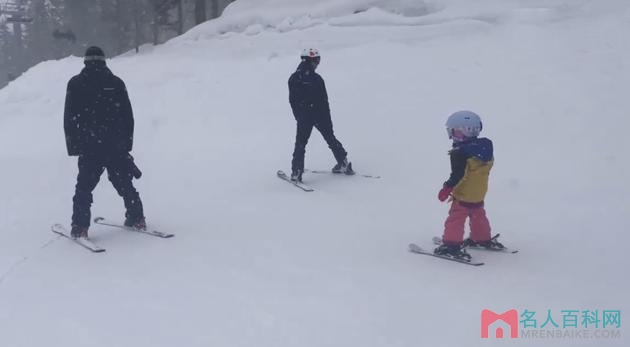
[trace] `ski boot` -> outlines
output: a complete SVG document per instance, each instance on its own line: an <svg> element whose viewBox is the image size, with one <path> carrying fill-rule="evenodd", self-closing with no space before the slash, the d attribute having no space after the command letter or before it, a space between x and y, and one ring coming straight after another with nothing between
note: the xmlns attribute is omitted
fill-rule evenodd
<svg viewBox="0 0 630 347"><path fill-rule="evenodd" d="M127 217L126 218L124 224L124 226L138 230L146 230L147 228L146 222L144 217L135 218Z"/></svg>
<svg viewBox="0 0 630 347"><path fill-rule="evenodd" d="M342 161L337 163L332 169L333 174L334 173L343 173L347 175L354 175L355 173L352 168L352 163L348 162L347 158Z"/></svg>
<svg viewBox="0 0 630 347"><path fill-rule="evenodd" d="M75 225L72 225L71 232L71 237L75 239L80 238L87 238L88 236L88 227L83 227Z"/></svg>
<svg viewBox="0 0 630 347"><path fill-rule="evenodd" d="M467 261L471 261L471 255L465 251L465 248L459 245L453 245L443 244L434 249L434 254L455 259Z"/></svg>
<svg viewBox="0 0 630 347"><path fill-rule="evenodd" d="M483 241L475 241L469 238L468 238L464 241L464 245L467 247L473 247L484 248L490 250L501 250L505 248L505 246L499 242L497 240L500 234L497 234L489 240Z"/></svg>
<svg viewBox="0 0 630 347"><path fill-rule="evenodd" d="M302 178L303 170L299 169L292 169L292 173L290 179L291 181L296 182L302 182Z"/></svg>

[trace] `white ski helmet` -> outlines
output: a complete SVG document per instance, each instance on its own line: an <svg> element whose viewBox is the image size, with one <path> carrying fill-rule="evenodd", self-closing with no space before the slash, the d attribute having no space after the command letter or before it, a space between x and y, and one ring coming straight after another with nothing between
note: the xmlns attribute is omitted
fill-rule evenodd
<svg viewBox="0 0 630 347"><path fill-rule="evenodd" d="M467 139L477 137L480 133L482 129L482 122L480 117L476 113L469 111L459 111L452 114L448 119L446 123L446 128L449 138L457 142L463 141Z"/></svg>
<svg viewBox="0 0 630 347"><path fill-rule="evenodd" d="M314 48L305 48L302 52L300 56L302 58L320 58L320 55L318 50Z"/></svg>

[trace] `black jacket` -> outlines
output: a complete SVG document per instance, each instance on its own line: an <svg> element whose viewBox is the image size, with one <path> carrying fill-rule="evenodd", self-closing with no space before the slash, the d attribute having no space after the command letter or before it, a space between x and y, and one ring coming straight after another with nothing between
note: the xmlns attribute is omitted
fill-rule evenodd
<svg viewBox="0 0 630 347"><path fill-rule="evenodd" d="M330 109L325 84L323 78L315 72L309 62L303 61L289 79L288 83L289 87L289 100L295 117L298 121L304 119L316 120L325 117L330 118Z"/></svg>
<svg viewBox="0 0 630 347"><path fill-rule="evenodd" d="M110 71L102 62L90 63L77 75L68 81L64 115L64 126L67 149L69 156L75 156L85 154L110 155L125 154L132 150L133 140L134 122L132 109L124 82Z"/></svg>

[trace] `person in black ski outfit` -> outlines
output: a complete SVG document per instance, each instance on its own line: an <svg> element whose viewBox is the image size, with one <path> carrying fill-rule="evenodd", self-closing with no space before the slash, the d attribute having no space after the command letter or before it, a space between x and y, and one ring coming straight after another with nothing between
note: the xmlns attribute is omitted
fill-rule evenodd
<svg viewBox="0 0 630 347"><path fill-rule="evenodd" d="M123 198L126 209L125 225L139 229L146 229L142 203L138 193L131 182L133 177L139 178L141 174L129 153L132 149L134 125L132 108L124 82L107 68L103 50L93 46L86 50L84 61L85 66L79 74L71 78L67 86L64 115L64 128L68 156L78 156L78 174L73 203L72 227L71 231L72 237L86 237L90 223L90 208L93 201L92 192L98 183L103 172L107 169L109 179L118 193Z"/></svg>
<svg viewBox="0 0 630 347"><path fill-rule="evenodd" d="M292 162L292 168L291 181L302 181L302 176L304 169L304 163L305 149L312 131L313 127L317 128L332 151L337 163L331 170L335 173L344 173L350 175L354 174L351 163L347 159L347 153L334 134L327 92L323 78L315 72L321 58L318 50L310 48L303 51L301 55L301 62L296 70L290 77L288 82L289 88L289 99L293 114L297 122L297 130Z"/></svg>

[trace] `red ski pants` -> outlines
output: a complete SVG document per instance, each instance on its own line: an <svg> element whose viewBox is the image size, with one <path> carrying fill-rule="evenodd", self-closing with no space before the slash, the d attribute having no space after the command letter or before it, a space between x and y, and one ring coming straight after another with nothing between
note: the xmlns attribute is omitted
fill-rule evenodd
<svg viewBox="0 0 630 347"><path fill-rule="evenodd" d="M470 238L476 242L489 240L491 237L491 228L484 207L483 202L476 204L470 204L459 202L454 200L449 211L449 214L445 222L445 228L443 238L444 244L461 244L464 238L466 218L470 218Z"/></svg>

